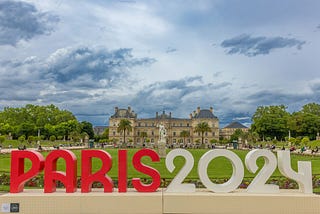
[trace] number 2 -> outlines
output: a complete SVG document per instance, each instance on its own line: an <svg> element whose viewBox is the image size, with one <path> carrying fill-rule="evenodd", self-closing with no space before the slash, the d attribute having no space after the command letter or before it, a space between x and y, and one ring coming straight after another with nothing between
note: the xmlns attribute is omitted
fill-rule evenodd
<svg viewBox="0 0 320 214"><path fill-rule="evenodd" d="M194 159L192 155L189 151L182 149L176 149L171 151L167 154L165 163L167 168L171 173L174 171L175 167L173 162L176 157L180 156L184 157L186 161L184 165L177 175L176 175L172 181L168 186L166 190L166 192L195 192L195 185L193 184L182 183L184 179L185 179L192 169L194 165Z"/></svg>

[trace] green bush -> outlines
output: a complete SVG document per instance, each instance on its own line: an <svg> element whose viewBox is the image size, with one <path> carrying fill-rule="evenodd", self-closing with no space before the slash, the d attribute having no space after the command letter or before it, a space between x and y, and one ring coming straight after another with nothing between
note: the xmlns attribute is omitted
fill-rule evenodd
<svg viewBox="0 0 320 214"><path fill-rule="evenodd" d="M319 149L320 147L320 140L315 140L313 141L309 141L307 144L307 146L310 148L308 149L313 149L317 146Z"/></svg>
<svg viewBox="0 0 320 214"><path fill-rule="evenodd" d="M3 144L5 142L6 138L5 136L0 136L0 144Z"/></svg>
<svg viewBox="0 0 320 214"><path fill-rule="evenodd" d="M55 135L51 135L49 139L50 139L50 141L54 142L56 140L56 136Z"/></svg>

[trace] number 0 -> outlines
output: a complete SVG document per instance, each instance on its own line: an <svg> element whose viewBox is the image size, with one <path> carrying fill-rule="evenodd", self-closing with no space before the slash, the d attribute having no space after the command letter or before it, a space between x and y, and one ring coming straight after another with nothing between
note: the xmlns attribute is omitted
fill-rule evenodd
<svg viewBox="0 0 320 214"><path fill-rule="evenodd" d="M207 152L200 158L198 166L198 172L201 182L210 190L214 192L225 193L233 191L240 185L243 179L244 175L244 167L241 160L236 154L231 151L224 149L214 149L216 150L211 150ZM233 173L230 179L226 182L222 184L216 184L212 182L208 176L207 170L209 163L215 158L220 156L222 156L228 159L232 164L233 169Z"/></svg>

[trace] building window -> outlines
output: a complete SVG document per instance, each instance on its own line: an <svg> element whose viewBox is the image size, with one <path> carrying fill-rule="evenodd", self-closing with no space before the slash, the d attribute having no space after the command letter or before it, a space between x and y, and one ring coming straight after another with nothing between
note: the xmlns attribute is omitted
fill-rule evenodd
<svg viewBox="0 0 320 214"><path fill-rule="evenodd" d="M139 137L138 139L137 137L137 143L141 142L140 141Z"/></svg>
<svg viewBox="0 0 320 214"><path fill-rule="evenodd" d="M180 123L180 127L182 127L182 123Z"/></svg>
<svg viewBox="0 0 320 214"><path fill-rule="evenodd" d="M113 136L115 136L115 130L113 133Z"/></svg>
<svg viewBox="0 0 320 214"><path fill-rule="evenodd" d="M173 123L173 128L175 125L175 123Z"/></svg>
<svg viewBox="0 0 320 214"><path fill-rule="evenodd" d="M145 127L149 126L147 125L149 124L145 123Z"/></svg>
<svg viewBox="0 0 320 214"><path fill-rule="evenodd" d="M151 134L152 134L153 137L154 135L154 131L153 130Z"/></svg>
<svg viewBox="0 0 320 214"><path fill-rule="evenodd" d="M209 133L205 132L205 136L209 135L207 134Z"/></svg>
<svg viewBox="0 0 320 214"><path fill-rule="evenodd" d="M140 136L140 132L138 130L137 135Z"/></svg>
<svg viewBox="0 0 320 214"><path fill-rule="evenodd" d="M151 142L152 143L154 143L154 139L152 137Z"/></svg>
<svg viewBox="0 0 320 214"><path fill-rule="evenodd" d="M173 132L173 136L176 136L176 132Z"/></svg>
<svg viewBox="0 0 320 214"><path fill-rule="evenodd" d="M198 132L198 136L200 136L200 132Z"/></svg>
<svg viewBox="0 0 320 214"><path fill-rule="evenodd" d="M212 136L215 136L215 132L212 132Z"/></svg>
<svg viewBox="0 0 320 214"><path fill-rule="evenodd" d="M173 143L176 143L176 139L173 139Z"/></svg>
<svg viewBox="0 0 320 214"><path fill-rule="evenodd" d="M141 126L141 123L139 121L138 126Z"/></svg>
<svg viewBox="0 0 320 214"><path fill-rule="evenodd" d="M155 125L153 122L152 124L153 128Z"/></svg>
<svg viewBox="0 0 320 214"><path fill-rule="evenodd" d="M187 127L189 127L189 123L187 123Z"/></svg>

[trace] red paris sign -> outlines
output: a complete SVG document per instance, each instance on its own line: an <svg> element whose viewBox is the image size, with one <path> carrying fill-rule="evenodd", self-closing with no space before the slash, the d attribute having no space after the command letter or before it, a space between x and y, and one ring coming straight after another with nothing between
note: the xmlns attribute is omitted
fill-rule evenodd
<svg viewBox="0 0 320 214"><path fill-rule="evenodd" d="M56 150L49 153L45 160L41 153L29 150L31 151L13 151L11 155L11 172L10 193L18 193L23 191L24 185L26 182L40 173L44 168L44 193L51 193L56 191L56 181L60 181L65 185L67 193L74 193L77 189L77 158L71 151L65 150ZM98 181L102 183L104 187L104 192L113 192L113 183L111 178L106 175L110 170L112 166L112 157L106 151L100 150L82 150L81 165L81 192L86 193L90 192L92 183ZM160 175L157 170L141 163L141 158L145 156L150 157L153 162L159 162L160 160L159 156L155 151L148 149L142 149L134 154L132 163L135 169L140 172L150 176L153 181L151 184L143 184L140 180L140 178L133 178L132 181L134 188L139 192L153 192L157 190L160 185ZM127 150L119 150L118 153L118 180L119 184L118 192L127 192ZM92 158L99 158L102 162L102 166L100 170L92 174ZM65 172L57 171L57 160L60 158L64 159L66 164L66 168ZM24 172L25 159L29 159L32 164L30 171Z"/></svg>

